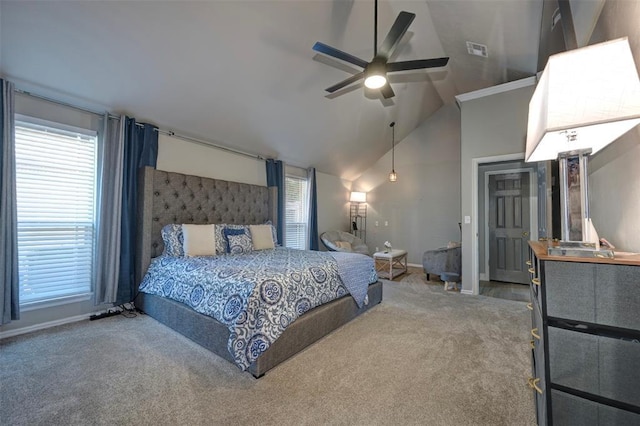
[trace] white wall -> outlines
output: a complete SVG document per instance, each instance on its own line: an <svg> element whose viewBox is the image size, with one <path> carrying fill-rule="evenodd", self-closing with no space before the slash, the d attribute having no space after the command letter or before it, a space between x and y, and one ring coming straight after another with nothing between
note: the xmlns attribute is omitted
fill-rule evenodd
<svg viewBox="0 0 640 426"><path fill-rule="evenodd" d="M204 145L165 135L159 134L159 147L157 169L161 170L225 180L266 186L266 174L265 161L252 158Z"/></svg>
<svg viewBox="0 0 640 426"><path fill-rule="evenodd" d="M535 88L533 85L460 102L461 116L461 215L472 217L474 205L477 201L477 195L473 193L473 159L479 158L523 153L525 150L526 132L528 113L528 104ZM473 266L472 257L472 244L477 244L478 235L476 229L479 224L463 224L462 253L463 266L462 275L462 287L464 291L473 292L472 273Z"/></svg>
<svg viewBox="0 0 640 426"><path fill-rule="evenodd" d="M459 241L460 235L458 224L460 220L460 116L456 105L448 105L441 108L414 131L397 144L395 150L395 169L398 175L398 181L394 183L388 182L388 175L391 170L391 152L387 153L354 182L354 189L368 192L367 243L371 251L382 247L387 239L394 247L408 250L408 263L421 265L424 251L445 246L450 241Z"/></svg>

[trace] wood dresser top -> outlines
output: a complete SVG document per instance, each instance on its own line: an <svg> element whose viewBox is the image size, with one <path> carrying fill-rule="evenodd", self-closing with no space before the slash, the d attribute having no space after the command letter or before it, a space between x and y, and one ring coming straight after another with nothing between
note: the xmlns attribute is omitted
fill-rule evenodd
<svg viewBox="0 0 640 426"><path fill-rule="evenodd" d="M570 262L593 263L614 264L623 265L640 266L640 253L630 253L618 251L614 251L614 258L586 257L576 257L551 255L547 254L547 242L533 241L529 241L529 244L535 253L536 257L540 260L561 261Z"/></svg>

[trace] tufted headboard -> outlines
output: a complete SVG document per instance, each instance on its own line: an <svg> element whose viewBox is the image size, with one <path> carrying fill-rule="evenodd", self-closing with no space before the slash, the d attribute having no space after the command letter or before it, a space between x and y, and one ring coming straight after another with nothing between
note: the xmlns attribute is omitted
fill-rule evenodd
<svg viewBox="0 0 640 426"><path fill-rule="evenodd" d="M139 174L136 268L136 282L140 283L149 265L152 258L162 254L164 247L160 231L165 224L177 223L198 224L219 223L242 224L261 224L270 219L277 226L276 222L274 189L263 186L227 181L158 170L148 167L140 169Z"/></svg>

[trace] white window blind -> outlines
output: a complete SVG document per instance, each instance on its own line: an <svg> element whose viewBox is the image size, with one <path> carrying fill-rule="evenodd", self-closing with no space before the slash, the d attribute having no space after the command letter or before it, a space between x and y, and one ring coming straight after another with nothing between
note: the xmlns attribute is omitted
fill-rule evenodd
<svg viewBox="0 0 640 426"><path fill-rule="evenodd" d="M16 120L15 130L16 148L16 188L17 194L20 303L25 304L91 293L95 225L95 203L97 138L94 132L87 130L69 129L62 125L58 127L53 123L42 124L38 122Z"/></svg>
<svg viewBox="0 0 640 426"><path fill-rule="evenodd" d="M286 212L285 221L286 225L285 232L285 243L286 247L298 249L306 249L307 245L307 209L308 189L307 180L298 177L286 176L285 181L286 207Z"/></svg>

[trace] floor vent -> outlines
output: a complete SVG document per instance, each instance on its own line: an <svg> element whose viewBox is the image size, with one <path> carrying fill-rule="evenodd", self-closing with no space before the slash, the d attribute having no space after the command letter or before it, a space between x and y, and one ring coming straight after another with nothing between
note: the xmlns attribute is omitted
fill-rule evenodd
<svg viewBox="0 0 640 426"><path fill-rule="evenodd" d="M474 55L483 57L488 58L487 47L488 46L477 43L467 41L466 44L468 53L471 55Z"/></svg>

